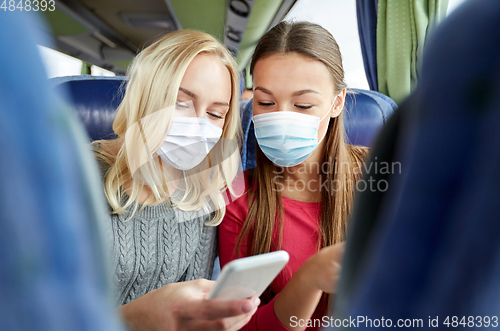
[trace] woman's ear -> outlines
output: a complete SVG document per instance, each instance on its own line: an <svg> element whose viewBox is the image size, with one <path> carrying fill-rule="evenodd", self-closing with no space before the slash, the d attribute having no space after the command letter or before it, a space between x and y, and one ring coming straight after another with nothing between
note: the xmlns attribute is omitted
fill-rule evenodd
<svg viewBox="0 0 500 331"><path fill-rule="evenodd" d="M335 98L335 100L332 108L331 109L331 113L330 117L334 118L340 115L340 114L344 107L346 95L346 89L343 89Z"/></svg>

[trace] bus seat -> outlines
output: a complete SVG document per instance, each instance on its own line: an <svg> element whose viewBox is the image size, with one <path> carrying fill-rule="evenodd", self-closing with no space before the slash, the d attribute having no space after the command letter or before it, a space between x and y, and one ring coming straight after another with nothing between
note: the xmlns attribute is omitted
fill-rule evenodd
<svg viewBox="0 0 500 331"><path fill-rule="evenodd" d="M358 89L351 89L347 94L345 104L346 113L345 116L345 126L348 137L348 143L355 145L359 145L369 147L372 143L378 132L392 114L397 107L396 103L389 97L381 93L375 91Z"/></svg>
<svg viewBox="0 0 500 331"><path fill-rule="evenodd" d="M349 143L355 145L370 146L378 132L392 114L397 107L394 101L390 98L378 92L374 91L358 89L349 89L346 96L345 107L346 113L344 119ZM252 119L253 107L252 99L241 102L241 115L244 138L244 143L242 149L242 163L245 170L250 169L256 166L255 155L255 138Z"/></svg>
<svg viewBox="0 0 500 331"><path fill-rule="evenodd" d="M69 93L68 98L72 103L73 108L84 125L91 140L110 139L116 138L112 128L116 110L120 103L123 97L123 93L120 87L126 81L126 77L121 76L111 77L95 77L87 75L76 76L60 77L51 79L52 84L63 93Z"/></svg>

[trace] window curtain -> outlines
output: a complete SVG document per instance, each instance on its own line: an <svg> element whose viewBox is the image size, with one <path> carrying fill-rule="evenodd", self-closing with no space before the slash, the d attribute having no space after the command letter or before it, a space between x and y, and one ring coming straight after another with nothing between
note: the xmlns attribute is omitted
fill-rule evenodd
<svg viewBox="0 0 500 331"><path fill-rule="evenodd" d="M425 41L429 33L441 19L445 17L448 4L448 0L378 0L378 16L376 38L377 54L378 87L380 92L389 96L398 104L415 88L418 78L418 73Z"/></svg>
<svg viewBox="0 0 500 331"><path fill-rule="evenodd" d="M366 76L371 90L378 91L377 62L377 42L376 38L377 24L378 0L356 0L356 9L358 26L358 30L364 65Z"/></svg>

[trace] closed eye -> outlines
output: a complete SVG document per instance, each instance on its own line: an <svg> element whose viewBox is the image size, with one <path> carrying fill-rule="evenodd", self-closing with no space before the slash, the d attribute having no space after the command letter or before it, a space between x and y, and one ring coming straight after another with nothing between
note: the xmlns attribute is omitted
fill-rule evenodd
<svg viewBox="0 0 500 331"><path fill-rule="evenodd" d="M190 108L187 104L183 103L176 103L176 109L185 110Z"/></svg>
<svg viewBox="0 0 500 331"><path fill-rule="evenodd" d="M311 109L313 107L310 105L296 105L294 106L300 109L307 110L307 109Z"/></svg>
<svg viewBox="0 0 500 331"><path fill-rule="evenodd" d="M258 104L261 106L265 107L269 107L275 104L271 102L259 102Z"/></svg>
<svg viewBox="0 0 500 331"><path fill-rule="evenodd" d="M208 115L213 118L218 119L224 119L224 117L222 116L217 115L213 113L207 112Z"/></svg>

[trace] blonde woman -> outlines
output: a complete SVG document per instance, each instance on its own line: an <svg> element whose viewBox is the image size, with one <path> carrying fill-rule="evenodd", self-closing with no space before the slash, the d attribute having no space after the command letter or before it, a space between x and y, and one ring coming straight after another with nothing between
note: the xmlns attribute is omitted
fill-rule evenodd
<svg viewBox="0 0 500 331"><path fill-rule="evenodd" d="M258 43L250 65L254 84L253 120L257 142L257 167L246 173L248 192L228 206L225 218L219 229L221 266L235 258L282 249L288 251L291 257L286 270L279 275L261 298L263 303L244 330L303 330L306 326L315 331L326 312L328 297L323 293L334 294L339 273L348 216L350 212L361 163L366 152L365 148L349 145L345 138L343 107L346 95L346 86L339 47L330 33L318 25L306 22L294 23L282 22L265 34Z"/></svg>
<svg viewBox="0 0 500 331"><path fill-rule="evenodd" d="M238 82L234 60L222 45L210 35L196 31L182 30L167 35L142 51L135 59L129 70L129 81L113 125L117 139L96 141L94 146L103 174L104 189L110 208L110 216L107 233L112 246L112 265L116 287L116 304L120 305L124 317L132 327L143 330L215 329L234 330L246 323L258 304L258 299L254 298L226 303L203 301L213 283L199 278L210 278L217 247L215 226L220 223L225 212L224 198L221 192L228 188L235 195L231 185L238 171L239 157L237 142L240 125L239 119Z"/></svg>

